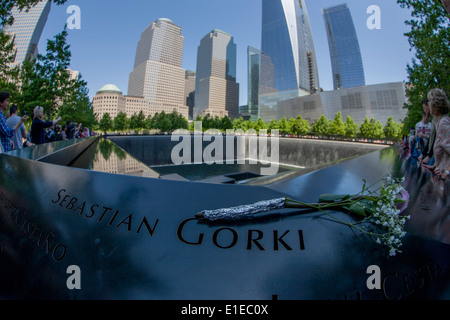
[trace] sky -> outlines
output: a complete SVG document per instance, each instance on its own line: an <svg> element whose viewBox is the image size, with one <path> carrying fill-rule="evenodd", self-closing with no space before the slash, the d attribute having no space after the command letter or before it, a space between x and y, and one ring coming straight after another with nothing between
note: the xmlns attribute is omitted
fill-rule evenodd
<svg viewBox="0 0 450 320"><path fill-rule="evenodd" d="M240 106L248 103L247 49L249 45L261 49L261 30L262 0L256 0L83 0L68 0L66 4L59 6L53 4L39 43L39 53L45 53L47 40L52 38L62 30L68 19L72 16L72 12L67 13L68 6L77 5L80 10L80 29L68 30L68 41L72 55L71 60L71 69L79 71L83 79L87 82L91 101L99 89L106 84L115 84L127 95L129 73L133 70L136 50L142 31L158 18L168 18L181 27L184 38L183 60L182 67L187 70L195 70L197 61L197 49L202 38L213 29L220 29L232 35L237 46L237 81L240 85ZM367 85L391 82L407 81L407 66L412 60L413 55L405 35L409 28L404 22L410 18L409 11L400 7L395 0L306 0L314 41L319 72L320 87L326 90L333 90L329 49L321 9L344 3L348 5L353 18L360 46ZM373 5L380 7L380 29L368 29L367 24L373 13L367 13L368 8Z"/></svg>

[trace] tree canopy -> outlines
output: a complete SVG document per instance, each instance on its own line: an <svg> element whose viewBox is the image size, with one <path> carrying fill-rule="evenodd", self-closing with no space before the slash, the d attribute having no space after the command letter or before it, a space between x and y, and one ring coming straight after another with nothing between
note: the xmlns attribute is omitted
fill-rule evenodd
<svg viewBox="0 0 450 320"><path fill-rule="evenodd" d="M401 7L411 11L411 19L404 22L410 27L410 31L405 34L408 38L411 49L414 53L414 57L411 62L407 67L408 76L409 80L407 85L406 94L409 101L407 105L408 113L404 122L406 131L407 130L421 120L422 109L422 105L421 101L426 98L429 90L435 88L440 88L450 95L450 15L445 9L440 0L396 0Z"/></svg>

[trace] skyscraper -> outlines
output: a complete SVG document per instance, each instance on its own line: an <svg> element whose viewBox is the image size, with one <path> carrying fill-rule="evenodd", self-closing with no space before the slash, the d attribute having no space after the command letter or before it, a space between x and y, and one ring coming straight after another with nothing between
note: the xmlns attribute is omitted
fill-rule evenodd
<svg viewBox="0 0 450 320"><path fill-rule="evenodd" d="M164 111L169 113L175 110L182 114L187 116L187 108L184 95L185 83L185 70L181 67L182 61L184 38L181 33L181 28L175 25L171 20L165 18L161 18L151 23L151 25L143 31L137 47L134 66L134 70L130 74L128 88L128 96L143 97L149 104L149 108L158 112Z"/></svg>
<svg viewBox="0 0 450 320"><path fill-rule="evenodd" d="M317 92L320 89L317 63L311 28L308 13L304 0L262 0L262 27L261 50L265 56L265 62L261 64L262 73L260 79L260 85L264 84L265 90L259 92L259 117L266 121L276 118L276 104L280 101Z"/></svg>
<svg viewBox="0 0 450 320"><path fill-rule="evenodd" d="M365 79L360 49L356 32L350 11L346 4L342 4L328 8L322 10L328 39L332 68L334 90L361 86L365 86Z"/></svg>
<svg viewBox="0 0 450 320"><path fill-rule="evenodd" d="M204 116L209 113L212 116L222 117L226 115L233 119L239 115L239 85L236 81L236 46L231 35L220 30L214 29L202 39L198 48L196 78L194 118L200 115Z"/></svg>
<svg viewBox="0 0 450 320"><path fill-rule="evenodd" d="M302 90L313 93L319 89L319 81L317 65L312 33L307 10L304 0L262 0L262 35L261 48L262 52L270 58L274 66L274 79L275 87L278 91L295 90Z"/></svg>
<svg viewBox="0 0 450 320"><path fill-rule="evenodd" d="M35 58L38 52L38 44L49 14L51 7L51 1L43 1L38 3L27 11L26 9L20 10L16 7L13 8L11 12L14 18L14 23L10 26L5 26L4 31L7 34L13 36L16 50L16 55L15 60L11 67L20 66L25 59L31 59Z"/></svg>
<svg viewBox="0 0 450 320"><path fill-rule="evenodd" d="M260 82L261 58L261 51L253 47L249 46L247 51L248 55L248 112L252 120L258 117L259 86Z"/></svg>

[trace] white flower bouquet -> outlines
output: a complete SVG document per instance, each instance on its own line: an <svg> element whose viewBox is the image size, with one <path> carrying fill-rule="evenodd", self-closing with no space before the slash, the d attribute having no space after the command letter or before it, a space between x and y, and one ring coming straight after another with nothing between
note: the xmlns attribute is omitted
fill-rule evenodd
<svg viewBox="0 0 450 320"><path fill-rule="evenodd" d="M318 203L305 203L285 197L281 198L260 201L252 204L244 205L228 208L223 208L212 210L204 210L196 214L197 218L211 221L222 220L238 220L247 217L254 217L259 214L273 210L287 208L310 209L315 209L340 222L352 228L354 228L370 236L376 243L384 245L388 247L390 256L395 256L399 251L402 244L401 239L405 235L404 226L407 220L411 217L400 214L408 207L409 193L400 185L405 179L394 179L389 175L384 179L380 187L375 190L371 190L371 187L366 187L366 180L364 183L361 192L355 195L321 194ZM360 218L353 222L344 221L337 218L327 211L328 209L340 210ZM379 226L372 231L365 227L367 222ZM299 214L305 213L300 211Z"/></svg>

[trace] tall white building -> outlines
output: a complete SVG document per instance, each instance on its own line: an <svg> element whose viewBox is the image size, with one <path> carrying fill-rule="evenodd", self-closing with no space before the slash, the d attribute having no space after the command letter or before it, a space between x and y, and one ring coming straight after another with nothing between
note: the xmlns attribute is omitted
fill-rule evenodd
<svg viewBox="0 0 450 320"><path fill-rule="evenodd" d="M26 8L21 11L16 7L12 9L11 13L14 18L14 23L10 26L5 26L4 31L7 34L13 36L16 52L15 60L10 67L21 66L25 59L32 59L36 57L38 52L38 45L41 35L46 23L51 7L51 1L43 1L38 3L27 11Z"/></svg>
<svg viewBox="0 0 450 320"><path fill-rule="evenodd" d="M161 18L151 23L151 25L143 31L137 47L134 68L129 77L128 92L128 96L139 97L143 97L148 103L150 114L163 111L170 114L174 109L187 117L188 109L186 103L184 94L185 86L185 71L182 67L182 61L184 38L181 33L181 28L175 25L171 20L165 18Z"/></svg>
<svg viewBox="0 0 450 320"><path fill-rule="evenodd" d="M228 116L232 119L239 116L239 85L236 81L236 46L231 35L220 30L215 29L209 33L202 39L198 48L196 77L194 118L199 115L204 116L208 114L219 117Z"/></svg>

